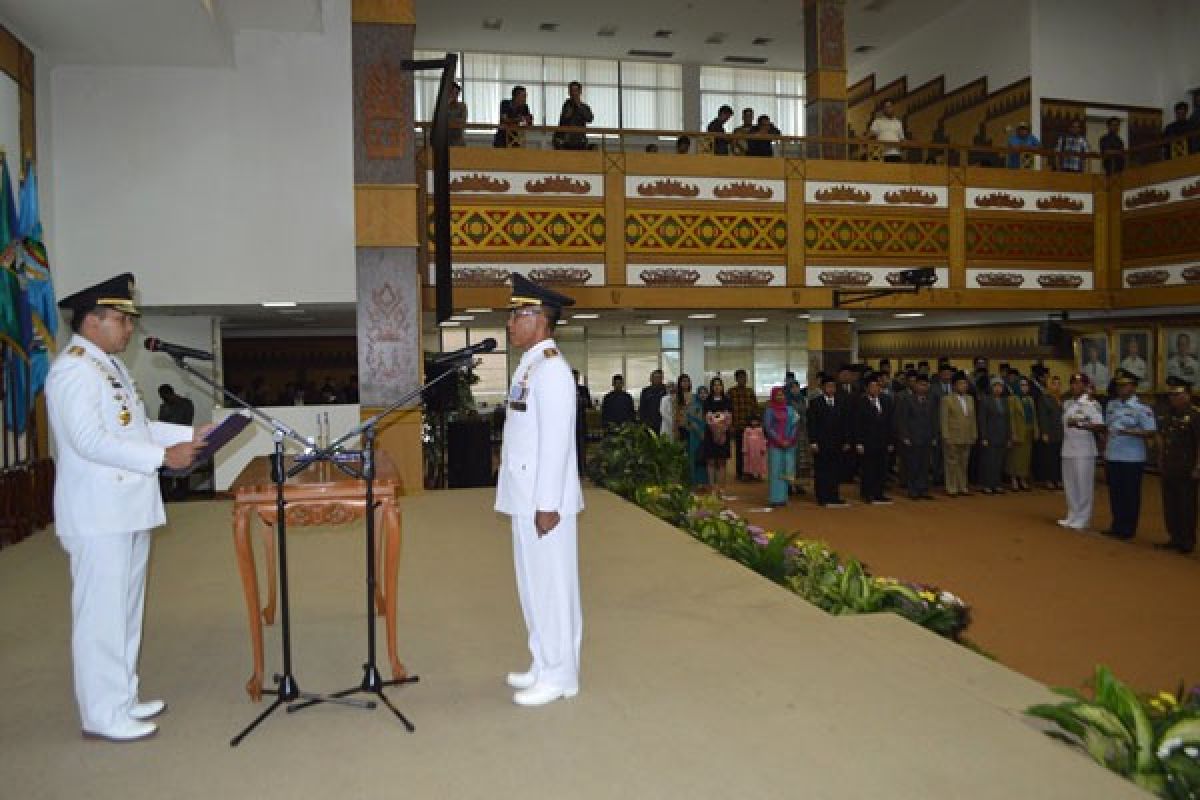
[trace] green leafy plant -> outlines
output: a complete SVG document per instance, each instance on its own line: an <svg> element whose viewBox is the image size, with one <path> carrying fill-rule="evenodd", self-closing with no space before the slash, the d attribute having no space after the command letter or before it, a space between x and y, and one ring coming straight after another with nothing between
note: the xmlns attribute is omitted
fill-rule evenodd
<svg viewBox="0 0 1200 800"><path fill-rule="evenodd" d="M685 484L688 469L686 449L683 444L661 436L641 424L631 423L619 427L605 437L588 466L588 473L594 482L626 498L635 499L635 492L640 488Z"/></svg>
<svg viewBox="0 0 1200 800"><path fill-rule="evenodd" d="M1059 729L1047 733L1081 749L1097 762L1132 780L1140 786L1170 800L1194 800L1200 796L1200 694L1195 690L1186 695L1180 690L1177 696L1161 693L1151 698L1140 697L1102 665L1095 669L1091 699L1072 689L1055 689L1068 700L1057 704L1041 704L1030 707L1025 713L1055 723Z"/></svg>

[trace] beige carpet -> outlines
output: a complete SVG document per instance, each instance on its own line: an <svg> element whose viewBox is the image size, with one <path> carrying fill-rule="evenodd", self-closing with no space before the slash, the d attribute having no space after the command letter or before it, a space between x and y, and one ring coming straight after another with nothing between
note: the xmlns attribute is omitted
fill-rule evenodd
<svg viewBox="0 0 1200 800"><path fill-rule="evenodd" d="M258 711L241 690L251 667L245 618L230 540L228 503L173 505L170 526L155 539L142 673L146 695L162 695L172 704L158 738L122 746L81 741L71 691L68 646L68 582L65 558L48 532L0 552L0 678L5 700L0 716L0 796L16 798L522 798L1003 798L1111 798L1144 796L1135 788L1039 733L1018 710L1048 695L1040 685L893 617L832 618L605 492L589 492L581 546L586 620L582 693L574 700L531 711L512 706L501 675L526 665L505 520L491 512L489 490L432 493L407 503L400 597L402 655L422 683L389 692L418 728L407 735L387 712L325 707L272 717L236 750L227 741ZM354 528L295 531L291 538L296 674L302 689L325 690L358 683L363 650L361 537ZM268 629L268 671L278 667L277 631Z"/></svg>

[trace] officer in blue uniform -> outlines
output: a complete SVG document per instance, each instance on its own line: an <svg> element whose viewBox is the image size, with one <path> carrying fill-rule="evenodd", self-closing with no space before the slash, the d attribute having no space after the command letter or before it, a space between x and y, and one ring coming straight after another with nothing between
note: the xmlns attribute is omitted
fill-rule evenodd
<svg viewBox="0 0 1200 800"><path fill-rule="evenodd" d="M516 584L528 635L531 663L527 671L508 673L507 684L516 690L512 700L521 706L538 706L578 694L582 619L579 592L576 519L583 506L576 454L576 389L571 369L551 338L563 307L573 305L572 299L512 273L513 290L507 329L510 345L525 351L514 372L508 397L495 509L511 517Z"/></svg>
<svg viewBox="0 0 1200 800"><path fill-rule="evenodd" d="M1108 436L1105 455L1112 519L1111 526L1102 534L1124 541L1132 540L1136 534L1140 508L1142 478L1147 456L1146 440L1155 437L1157 427L1153 410L1139 400L1136 394L1138 378L1124 369L1117 371L1115 379L1115 396L1105 408L1105 428Z"/></svg>
<svg viewBox="0 0 1200 800"><path fill-rule="evenodd" d="M57 449L54 503L56 533L69 557L72 582L72 648L75 690L85 737L122 742L152 737L158 728L150 720L166 710L163 700L140 700L137 666L141 640L150 531L166 522L158 478L159 467L185 468L191 463L207 429L149 420L132 377L117 355L127 347L139 312L132 299L133 277L128 272L64 298L58 305L72 312L73 337L49 370L46 391L49 418Z"/></svg>

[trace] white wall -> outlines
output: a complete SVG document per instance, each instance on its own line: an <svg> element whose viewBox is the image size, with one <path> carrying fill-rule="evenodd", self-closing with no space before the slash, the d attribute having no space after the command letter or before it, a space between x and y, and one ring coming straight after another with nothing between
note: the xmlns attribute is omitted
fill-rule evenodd
<svg viewBox="0 0 1200 800"><path fill-rule="evenodd" d="M848 78L851 84L874 71L878 87L906 74L910 90L944 73L947 92L982 76L988 77L989 89L994 90L1030 75L1030 0L1008 0L998 3L991 0L969 0L920 28L867 56L852 56Z"/></svg>
<svg viewBox="0 0 1200 800"><path fill-rule="evenodd" d="M1194 0L1166 0L1164 13L1162 47L1159 52L1164 61L1161 83L1163 106L1170 120L1170 108L1176 101L1189 99L1188 92L1193 89L1200 88L1200 49L1196 45L1196 36L1200 28L1200 4Z"/></svg>
<svg viewBox="0 0 1200 800"><path fill-rule="evenodd" d="M1033 0L1032 34L1033 90L1035 102L1046 97L1096 102L1163 107L1164 96L1161 76L1165 67L1163 42L1164 30L1164 4L1162 0ZM1195 27L1180 34L1194 40Z"/></svg>
<svg viewBox="0 0 1200 800"><path fill-rule="evenodd" d="M209 68L59 66L53 72L49 102L52 107L54 228L49 242L60 295L126 270L136 273L143 305L257 303L272 298L346 303L355 300L350 39L350 3L325 2L323 33L240 32L235 36L235 69Z"/></svg>

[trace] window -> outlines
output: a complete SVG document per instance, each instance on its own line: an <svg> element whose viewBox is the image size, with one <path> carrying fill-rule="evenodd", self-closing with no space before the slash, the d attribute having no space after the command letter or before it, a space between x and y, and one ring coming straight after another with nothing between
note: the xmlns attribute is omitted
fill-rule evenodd
<svg viewBox="0 0 1200 800"><path fill-rule="evenodd" d="M529 107L537 125L557 125L569 82L579 80L584 86L584 99L594 111L594 127L619 128L682 129L682 67L678 65L555 56L460 53L456 78L463 87L462 100L468 105L468 122L475 124L498 124L500 101L510 98L513 85L524 85L527 89ZM441 75L435 71L415 73L415 115L418 120L430 120ZM417 50L414 59L443 58L445 51Z"/></svg>
<svg viewBox="0 0 1200 800"><path fill-rule="evenodd" d="M783 385L787 372L791 370L802 385L806 385L807 371L807 324L794 325L712 326L704 328L705 347L704 364L706 381L719 374L727 387L734 385L734 373L739 369L746 369L750 384L761 401L765 401L771 388Z"/></svg>
<svg viewBox="0 0 1200 800"><path fill-rule="evenodd" d="M785 136L804 136L804 74L800 72L756 69L701 66L700 71L700 93L702 120L705 125L716 116L720 106L728 104L734 108L735 115L729 124L731 128L741 124L741 112L743 108L753 108L756 117L766 113Z"/></svg>

